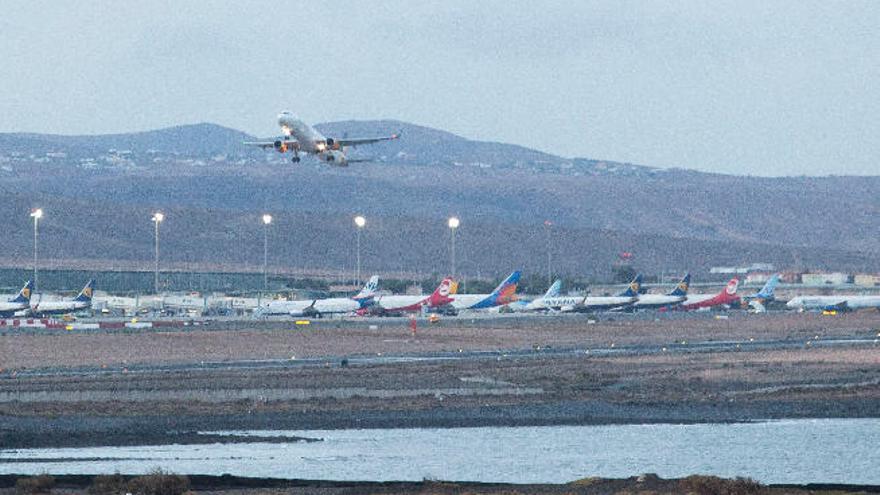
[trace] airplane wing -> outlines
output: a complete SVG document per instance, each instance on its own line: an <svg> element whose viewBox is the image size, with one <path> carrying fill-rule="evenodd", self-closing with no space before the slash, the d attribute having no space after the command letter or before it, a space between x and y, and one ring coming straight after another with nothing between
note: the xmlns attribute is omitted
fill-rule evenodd
<svg viewBox="0 0 880 495"><path fill-rule="evenodd" d="M241 143L248 146L255 146L264 149L272 149L283 148L292 150L299 149L299 142L294 139L286 138L280 138L273 140L247 141Z"/></svg>
<svg viewBox="0 0 880 495"><path fill-rule="evenodd" d="M335 139L335 141L339 146L344 147L355 146L374 143L383 141L394 140L398 139L400 137L400 133L396 133L389 136L378 137L374 138L349 138Z"/></svg>

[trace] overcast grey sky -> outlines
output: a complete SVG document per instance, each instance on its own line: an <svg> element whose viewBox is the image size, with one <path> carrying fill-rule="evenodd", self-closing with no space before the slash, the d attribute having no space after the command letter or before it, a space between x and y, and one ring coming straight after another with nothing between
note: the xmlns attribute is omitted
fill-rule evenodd
<svg viewBox="0 0 880 495"><path fill-rule="evenodd" d="M261 135L274 135L276 112L289 108L310 122L391 118L444 129L470 138L515 143L566 156L581 156L730 173L763 175L880 174L880 1L857 2L740 0L727 2L676 1L528 2L473 0L433 2L334 2L158 1L54 2L5 0L0 15L0 130L73 134L122 132L209 121Z"/></svg>

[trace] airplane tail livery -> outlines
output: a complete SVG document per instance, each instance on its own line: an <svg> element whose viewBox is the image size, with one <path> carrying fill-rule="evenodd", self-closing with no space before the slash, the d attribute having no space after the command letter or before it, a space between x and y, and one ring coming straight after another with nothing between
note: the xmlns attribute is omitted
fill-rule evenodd
<svg viewBox="0 0 880 495"><path fill-rule="evenodd" d="M358 294L351 298L357 301L362 301L374 297L377 293L379 277L377 275L373 275Z"/></svg>
<svg viewBox="0 0 880 495"><path fill-rule="evenodd" d="M516 300L516 294L517 286L521 276L521 271L514 271L484 300L473 306L469 309L481 309L504 305Z"/></svg>
<svg viewBox="0 0 880 495"><path fill-rule="evenodd" d="M546 293L542 296L545 298L558 297L561 292L561 287L562 283L561 279L557 279L548 289Z"/></svg>
<svg viewBox="0 0 880 495"><path fill-rule="evenodd" d="M774 299L774 293L775 289L779 282L780 278L778 274L774 274L765 284L760 291L756 293L754 297L761 300L770 300Z"/></svg>
<svg viewBox="0 0 880 495"><path fill-rule="evenodd" d="M94 286L95 281L92 279L88 281L88 282L74 299L75 302L82 302L87 303L91 302L93 296Z"/></svg>
<svg viewBox="0 0 880 495"><path fill-rule="evenodd" d="M458 284L450 277L444 279L427 300L427 306L432 307L442 307L452 302L453 298L449 296L454 295L454 290Z"/></svg>
<svg viewBox="0 0 880 495"><path fill-rule="evenodd" d="M642 275L638 273L630 283L626 290L625 290L620 293L616 295L619 297L636 297L640 294L642 281Z"/></svg>
<svg viewBox="0 0 880 495"><path fill-rule="evenodd" d="M691 277L690 273L687 273L679 282L675 288L670 292L666 295L673 296L677 296L682 297L687 295L689 288Z"/></svg>
<svg viewBox="0 0 880 495"><path fill-rule="evenodd" d="M29 303L32 293L34 290L34 285L32 281L28 281L15 297L8 302L15 303Z"/></svg>

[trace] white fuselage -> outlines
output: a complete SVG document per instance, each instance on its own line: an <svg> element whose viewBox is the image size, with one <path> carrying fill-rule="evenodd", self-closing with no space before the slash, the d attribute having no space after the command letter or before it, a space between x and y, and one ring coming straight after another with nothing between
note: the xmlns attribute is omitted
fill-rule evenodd
<svg viewBox="0 0 880 495"><path fill-rule="evenodd" d="M471 309L491 296L491 294L457 294L450 296L454 299L451 303L451 306L457 310L466 310Z"/></svg>
<svg viewBox="0 0 880 495"><path fill-rule="evenodd" d="M686 296L678 296L662 294L644 294L639 295L638 299L633 306L634 309L643 309L660 308L680 304L686 300Z"/></svg>
<svg viewBox="0 0 880 495"><path fill-rule="evenodd" d="M353 313L361 308L360 303L354 299L346 298L329 298L325 299L314 299L290 301L272 301L259 309L260 314L265 316L272 315L284 315L298 317L318 316L330 314L338 314Z"/></svg>
<svg viewBox="0 0 880 495"><path fill-rule="evenodd" d="M30 304L27 302L23 302L21 303L4 301L0 303L0 314L10 314L25 310L30 310Z"/></svg>
<svg viewBox="0 0 880 495"><path fill-rule="evenodd" d="M278 115L278 123L284 134L294 139L299 143L300 151L307 153L316 154L321 153L327 150L327 139L323 135L308 124L289 112L284 112Z"/></svg>
<svg viewBox="0 0 880 495"><path fill-rule="evenodd" d="M393 313L407 311L420 311L423 307L427 307L429 296L425 295L383 295L376 300L376 304L379 310L388 313Z"/></svg>
<svg viewBox="0 0 880 495"><path fill-rule="evenodd" d="M798 296L788 301L786 307L791 309L816 310L837 306L845 305L848 309L856 310L870 308L880 308L880 296L839 295L841 296Z"/></svg>
<svg viewBox="0 0 880 495"><path fill-rule="evenodd" d="M558 296L560 297L544 298L543 304L550 309L566 312L583 312L614 309L628 306L633 304L637 301L637 297L619 296Z"/></svg>
<svg viewBox="0 0 880 495"><path fill-rule="evenodd" d="M86 310L91 308L91 302L70 300L68 301L43 301L31 307L32 313L39 315L50 314L63 314Z"/></svg>
<svg viewBox="0 0 880 495"><path fill-rule="evenodd" d="M717 294L689 294L680 304L687 306L704 302L709 300L717 296Z"/></svg>

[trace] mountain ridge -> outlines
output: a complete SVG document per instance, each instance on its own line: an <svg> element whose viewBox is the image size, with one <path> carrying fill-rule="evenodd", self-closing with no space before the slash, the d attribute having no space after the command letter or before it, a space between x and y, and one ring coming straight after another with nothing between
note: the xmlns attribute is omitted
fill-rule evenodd
<svg viewBox="0 0 880 495"><path fill-rule="evenodd" d="M434 244L445 246L443 220L450 215L462 216L462 236L472 227L483 230L471 247L473 262L503 272L498 253L536 270L546 258L540 242L519 240L515 236L540 236L544 220L551 220L557 233L560 267L582 273L606 273L620 251L634 251L645 264L679 267L685 252L693 261L687 269L699 272L715 264L771 260L791 266L831 268L876 269L880 247L880 177L799 177L769 178L716 174L678 169L662 169L591 159L567 159L513 145L469 140L445 131L388 120L323 123L317 128L337 136L366 137L404 130L402 139L356 149L352 156L373 156L376 162L336 168L308 159L294 166L287 155L246 147L241 142L254 138L237 130L204 123L129 134L90 136L0 134L0 190L19 209L40 204L76 209L79 216L68 216L63 240L82 259L113 223L133 223L135 210L145 214L153 209L185 212L177 224L191 232L207 228L219 230L219 234L171 241L189 259L209 260L227 249L242 249L237 232L251 231L242 220L263 211L299 219L293 231L284 234L284 242L294 244L309 237L309 263L320 263L322 248L346 242L352 214L366 214L370 226L385 225L388 238L412 251L407 266L435 266L445 255ZM13 207L5 211L13 232L5 247L27 260L27 217ZM414 244L388 227L399 222L399 231L423 240ZM578 258L600 260L601 268L578 266ZM229 224L204 217L206 211L231 217ZM328 255L327 264L343 264L348 255ZM143 255L137 250L120 246L126 257ZM512 243L525 251L518 253L505 246ZM113 253L101 252L101 260ZM827 261L818 254L829 252Z"/></svg>

